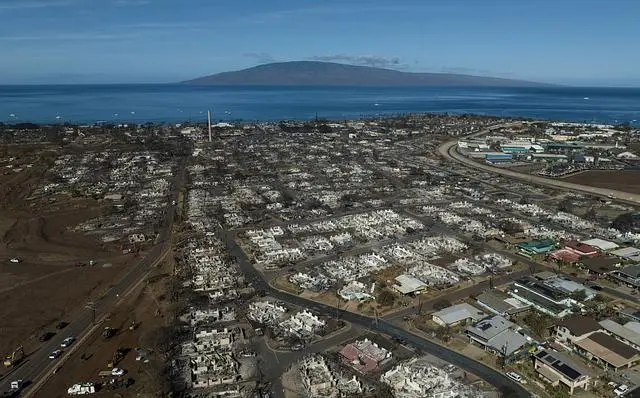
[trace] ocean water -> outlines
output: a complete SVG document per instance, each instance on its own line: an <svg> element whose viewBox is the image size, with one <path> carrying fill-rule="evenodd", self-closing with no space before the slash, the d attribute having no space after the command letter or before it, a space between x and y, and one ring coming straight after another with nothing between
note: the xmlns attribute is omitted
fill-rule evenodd
<svg viewBox="0 0 640 398"><path fill-rule="evenodd" d="M331 119L350 119L374 116L420 112L470 113L483 115L518 116L553 120L607 123L640 123L640 88L605 88L545 87L539 88L439 87L222 87L168 84L164 85L69 85L47 86L0 86L0 122L72 123L115 122L164 122L205 121L207 110L213 111L213 120L308 120L317 117Z"/></svg>

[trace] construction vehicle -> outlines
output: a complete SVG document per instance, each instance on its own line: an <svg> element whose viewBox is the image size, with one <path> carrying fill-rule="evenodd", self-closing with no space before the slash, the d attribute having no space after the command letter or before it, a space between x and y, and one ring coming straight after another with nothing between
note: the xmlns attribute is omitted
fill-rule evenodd
<svg viewBox="0 0 640 398"><path fill-rule="evenodd" d="M113 355L112 360L107 363L107 367L110 369L114 368L124 357L127 351L127 349L120 347L115 351Z"/></svg>
<svg viewBox="0 0 640 398"><path fill-rule="evenodd" d="M18 363L23 359L25 355L24 351L23 346L19 346L19 347L15 349L12 353L5 358L4 363L5 367L10 367L14 366Z"/></svg>
<svg viewBox="0 0 640 398"><path fill-rule="evenodd" d="M103 331L102 335L104 339L108 339L114 335L115 334L115 330L113 328L109 327L105 327L104 331Z"/></svg>

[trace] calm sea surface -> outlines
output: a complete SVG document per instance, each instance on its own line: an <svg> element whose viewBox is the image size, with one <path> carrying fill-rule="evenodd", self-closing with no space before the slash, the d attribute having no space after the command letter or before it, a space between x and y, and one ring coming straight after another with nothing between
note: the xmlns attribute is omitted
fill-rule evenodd
<svg viewBox="0 0 640 398"><path fill-rule="evenodd" d="M176 122L190 120L206 120L206 110L212 110L214 120L248 120L311 119L315 117L334 119L360 118L368 116L417 112L446 112L528 117L545 119L615 123L640 123L640 89L551 87L539 88L433 87L426 88L388 87L381 88L359 87L226 87L172 85L77 85L55 86L0 86L0 122L95 122L100 121L117 122L128 121Z"/></svg>

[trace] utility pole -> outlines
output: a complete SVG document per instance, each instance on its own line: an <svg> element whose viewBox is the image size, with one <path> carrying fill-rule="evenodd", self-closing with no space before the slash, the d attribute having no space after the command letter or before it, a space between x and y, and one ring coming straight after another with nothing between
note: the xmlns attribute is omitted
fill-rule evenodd
<svg viewBox="0 0 640 398"><path fill-rule="evenodd" d="M208 128L209 142L212 142L212 135L211 118L211 111L208 110L207 112L208 116Z"/></svg>

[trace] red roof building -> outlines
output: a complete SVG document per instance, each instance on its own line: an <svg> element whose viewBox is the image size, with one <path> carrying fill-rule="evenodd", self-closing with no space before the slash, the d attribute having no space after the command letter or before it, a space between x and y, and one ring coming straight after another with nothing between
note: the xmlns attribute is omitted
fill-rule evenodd
<svg viewBox="0 0 640 398"><path fill-rule="evenodd" d="M347 344L339 353L343 360L345 362L357 370L363 373L369 373L378 370L381 363L391 357L391 352L381 347L365 338L364 340L356 341L353 343Z"/></svg>
<svg viewBox="0 0 640 398"><path fill-rule="evenodd" d="M580 256L584 256L591 257L599 255L599 251L596 247L573 240L574 241L569 241L565 243L565 249L569 250L574 252Z"/></svg>
<svg viewBox="0 0 640 398"><path fill-rule="evenodd" d="M557 261L562 261L571 264L577 263L581 259L581 255L571 250L567 249L559 249L549 254L549 257Z"/></svg>

